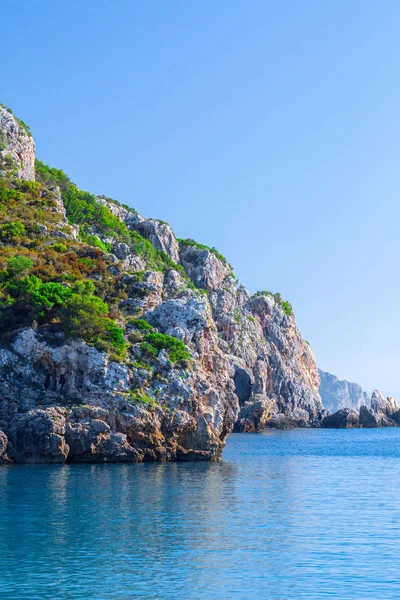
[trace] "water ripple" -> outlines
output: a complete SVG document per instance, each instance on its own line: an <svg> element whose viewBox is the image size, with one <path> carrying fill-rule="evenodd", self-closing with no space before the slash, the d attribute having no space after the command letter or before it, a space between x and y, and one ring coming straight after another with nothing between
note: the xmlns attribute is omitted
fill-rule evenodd
<svg viewBox="0 0 400 600"><path fill-rule="evenodd" d="M231 435L222 462L215 464L77 465L16 466L0 468L0 597L10 599L68 599L218 600L313 599L389 600L399 598L400 508L399 500L400 466L400 429L343 431L307 430Z"/></svg>

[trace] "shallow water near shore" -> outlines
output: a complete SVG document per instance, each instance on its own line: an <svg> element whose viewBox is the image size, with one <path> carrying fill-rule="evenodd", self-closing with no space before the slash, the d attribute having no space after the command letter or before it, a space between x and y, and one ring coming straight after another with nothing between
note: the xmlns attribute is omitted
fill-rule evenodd
<svg viewBox="0 0 400 600"><path fill-rule="evenodd" d="M376 429L372 430L310 430L270 431L263 434L234 434L230 436L221 463L128 464L124 465L44 465L0 467L0 599L139 599L215 600L321 599L325 598L386 600L399 597L400 515L400 429Z"/></svg>

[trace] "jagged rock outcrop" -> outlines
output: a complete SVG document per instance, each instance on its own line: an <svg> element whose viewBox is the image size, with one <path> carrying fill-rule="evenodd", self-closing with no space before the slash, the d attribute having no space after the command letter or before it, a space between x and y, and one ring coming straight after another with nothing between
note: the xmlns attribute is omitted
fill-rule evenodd
<svg viewBox="0 0 400 600"><path fill-rule="evenodd" d="M355 409L342 408L333 414L324 417L322 421L322 426L328 428L343 428L356 427L369 428L395 426L400 425L400 411L395 399L391 397L385 398L379 390L375 390L371 397L370 406L362 405L358 413Z"/></svg>
<svg viewBox="0 0 400 600"><path fill-rule="evenodd" d="M399 414L399 408L395 399L391 397L384 398L384 397L379 390L375 390L371 397L370 407L365 406L361 406L360 411L360 426L365 428L395 426L400 423Z"/></svg>
<svg viewBox="0 0 400 600"><path fill-rule="evenodd" d="M0 175L6 165L8 169L12 166L14 167L16 176L20 179L27 180L35 180L35 146L33 138L25 124L14 116L8 109L0 105Z"/></svg>
<svg viewBox="0 0 400 600"><path fill-rule="evenodd" d="M9 458L7 454L8 439L4 432L0 429L0 464L7 464L12 462Z"/></svg>
<svg viewBox="0 0 400 600"><path fill-rule="evenodd" d="M180 259L181 263L190 279L197 288L204 289L211 293L216 291L223 282L231 273L231 268L226 262L221 260L209 249L199 249L195 246L184 246L181 250Z"/></svg>
<svg viewBox="0 0 400 600"><path fill-rule="evenodd" d="M325 416L323 420L323 427L328 428L356 428L360 426L359 419L359 415L357 411L353 409L345 407L340 409L333 414Z"/></svg>
<svg viewBox="0 0 400 600"><path fill-rule="evenodd" d="M370 398L362 389L358 384L349 382L345 380L340 380L334 375L319 369L320 381L319 391L324 407L332 412L335 412L342 408L352 408L359 411L362 405L370 406Z"/></svg>
<svg viewBox="0 0 400 600"><path fill-rule="evenodd" d="M155 249L165 252L175 263L179 263L179 244L169 224L155 219L146 219L133 210L122 206L103 196L97 196L96 201L108 207L112 213L124 222L129 229L136 231L151 242Z"/></svg>
<svg viewBox="0 0 400 600"><path fill-rule="evenodd" d="M245 289L236 287L231 277L227 277L218 289L209 296L217 329L221 338L222 346L229 354L235 369L235 384L243 411L239 413L237 429L241 429L241 420L246 419L246 430L249 430L250 407L254 402L254 431L260 428L260 402L262 399L265 410L261 423L265 425L285 427L291 425L306 426L320 422L324 409L318 393L319 378L314 356L309 346L302 338L297 328L293 314L288 314L273 296L261 294L251 297Z"/></svg>
<svg viewBox="0 0 400 600"><path fill-rule="evenodd" d="M291 307L278 296L265 292L252 295L234 279L231 266L217 251L190 240L177 240L169 225L153 219L147 219L109 199L80 192L61 171L54 172L41 163L35 186L22 186L9 171L5 179L12 192L12 201L29 193L24 210L12 209L21 221L0 231L0 260L5 288L0 287L3 316L0 322L0 461L31 462L113 462L163 460L214 460L220 457L227 436L235 426L237 431L258 431L266 427L319 426L325 413L318 391L319 377L314 356L298 330ZM33 179L31 153L34 140L20 157L18 177ZM8 136L10 117L18 138L17 121L7 113L3 129ZM24 233L29 232L34 239L33 245Z"/></svg>
<svg viewBox="0 0 400 600"><path fill-rule="evenodd" d="M375 390L371 397L371 402L370 406L372 411L378 414L382 414L390 418L396 413L399 409L397 402L393 397L389 397L385 398L379 390Z"/></svg>
<svg viewBox="0 0 400 600"><path fill-rule="evenodd" d="M68 454L69 448L65 440L65 418L62 408L58 407L36 408L28 411L22 414L15 414L7 430L7 434L9 442L8 449L10 456L15 462L30 463L57 463L64 462Z"/></svg>

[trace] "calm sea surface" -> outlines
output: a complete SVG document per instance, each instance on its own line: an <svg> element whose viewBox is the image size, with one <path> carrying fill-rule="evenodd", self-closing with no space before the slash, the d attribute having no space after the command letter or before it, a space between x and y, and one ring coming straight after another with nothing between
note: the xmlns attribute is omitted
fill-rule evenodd
<svg viewBox="0 0 400 600"><path fill-rule="evenodd" d="M221 464L65 465L0 467L0 597L10 599L124 599L128 598L185 600L198 599L216 600L323 599L400 599L400 429L373 430L303 430L268 432L264 434L235 434L230 436Z"/></svg>

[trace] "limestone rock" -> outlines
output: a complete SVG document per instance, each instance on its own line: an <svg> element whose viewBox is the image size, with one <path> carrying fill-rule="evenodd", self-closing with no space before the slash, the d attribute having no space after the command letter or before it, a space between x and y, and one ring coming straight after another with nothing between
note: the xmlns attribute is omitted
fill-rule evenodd
<svg viewBox="0 0 400 600"><path fill-rule="evenodd" d="M227 435L233 428L238 409L228 360L218 348L216 334L201 326L205 324L201 321L191 333L198 367L190 373L174 368L161 355L155 366L163 377L156 380L157 403L141 406L130 403L129 391L140 376L142 386L146 386L146 371L110 361L106 355L78 340L52 347L31 329L23 330L19 333L10 350L3 349L1 354L2 374L0 381L0 421L5 423L11 451L10 457L16 462L114 462L152 460L207 460L219 458ZM148 388L147 394L155 394Z"/></svg>
<svg viewBox="0 0 400 600"><path fill-rule="evenodd" d="M220 336L227 345L227 350L235 366L235 381L241 407L245 407L246 415L255 399L256 413L258 409L257 401L260 397L267 398L272 402L269 417L264 420L262 425L280 427L317 425L320 421L323 407L318 391L319 377L314 357L309 346L302 338L296 326L293 314L287 315L280 304L270 295L258 295L251 298L247 291L227 279L221 287L209 296L215 322Z"/></svg>
<svg viewBox="0 0 400 600"><path fill-rule="evenodd" d="M205 289L210 292L214 292L231 273L231 269L229 265L218 258L212 251L205 249L199 249L195 246L186 246L180 251L181 263L189 277L197 288Z"/></svg>
<svg viewBox="0 0 400 600"><path fill-rule="evenodd" d="M151 242L155 249L164 251L175 263L179 263L179 246L175 236L169 224L153 219L145 219L135 211L117 204L102 196L97 196L96 201L110 208L111 212L125 223L129 229L136 231Z"/></svg>
<svg viewBox="0 0 400 600"><path fill-rule="evenodd" d="M177 337L183 338L185 342L190 342L193 338L195 334L203 330L207 325L207 318L206 303L191 297L188 301L178 300L168 300L156 307L154 311L146 313L146 317L150 323L157 327L163 332L180 330L181 334Z"/></svg>
<svg viewBox="0 0 400 600"><path fill-rule="evenodd" d="M136 222L134 229L151 242L155 249L161 250L167 254L175 263L179 263L179 247L176 239L169 224L152 219L144 219Z"/></svg>
<svg viewBox="0 0 400 600"><path fill-rule="evenodd" d="M399 408L395 399L391 397L384 398L384 397L379 390L375 390L371 397L371 410L376 413L380 413L390 418L399 410Z"/></svg>
<svg viewBox="0 0 400 600"><path fill-rule="evenodd" d="M359 416L357 412L353 409L344 407L333 414L326 416L322 421L322 426L325 428L355 428L359 427Z"/></svg>
<svg viewBox="0 0 400 600"><path fill-rule="evenodd" d="M364 405L360 409L360 425L366 428L394 426L400 423L399 416L399 408L395 399L391 397L385 398L384 397L379 390L375 390L372 395L370 408Z"/></svg>
<svg viewBox="0 0 400 600"><path fill-rule="evenodd" d="M8 441L7 437L4 432L0 430L0 464L6 464L11 463L11 461L7 455L7 447Z"/></svg>
<svg viewBox="0 0 400 600"><path fill-rule="evenodd" d="M35 146L33 138L26 127L5 107L0 106L0 173L2 169L1 163L8 158L12 161L16 169L16 175L19 179L35 181Z"/></svg>
<svg viewBox="0 0 400 600"><path fill-rule="evenodd" d="M253 396L251 401L245 402L241 405L237 421L236 420L234 431L241 432L257 432L266 428L267 424L271 427L271 421L274 415L275 403L274 401L264 397Z"/></svg>
<svg viewBox="0 0 400 600"><path fill-rule="evenodd" d="M355 409L343 408L338 410L337 412L322 419L322 427L356 427L369 428L395 426L400 425L400 411L395 399L391 397L384 398L379 390L375 390L371 397L371 406L361 405L359 413Z"/></svg>
<svg viewBox="0 0 400 600"><path fill-rule="evenodd" d="M15 462L30 463L61 463L65 462L69 449L64 439L65 429L65 416L62 409L55 407L37 408L29 411L21 415L17 414L12 420L9 429L8 434L10 445L10 453L11 457Z"/></svg>
<svg viewBox="0 0 400 600"><path fill-rule="evenodd" d="M360 426L364 428L373 428L381 426L381 418L372 410L363 404L360 408L359 419Z"/></svg>
<svg viewBox="0 0 400 600"><path fill-rule="evenodd" d="M82 409L77 408L70 413L66 429L65 439L69 447L69 453L68 458L69 462L136 462L139 458L139 453L133 448L130 445L125 434L113 431L108 423L104 419L104 415L99 415L103 418L95 418L95 409L88 408Z"/></svg>

